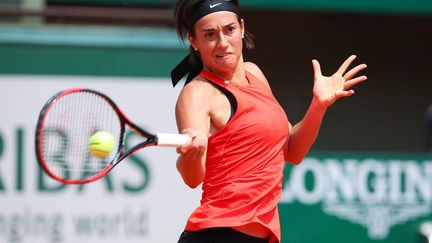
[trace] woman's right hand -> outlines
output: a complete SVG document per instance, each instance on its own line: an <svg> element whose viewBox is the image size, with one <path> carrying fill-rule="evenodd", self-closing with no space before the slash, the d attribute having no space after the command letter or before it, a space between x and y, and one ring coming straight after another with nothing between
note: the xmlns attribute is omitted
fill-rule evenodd
<svg viewBox="0 0 432 243"><path fill-rule="evenodd" d="M207 136L200 132L192 129L191 128L187 128L182 131L182 134L186 134L190 136L191 140L185 144L181 146L177 147L176 151L186 159L186 158L191 159L199 159L203 156L207 146Z"/></svg>

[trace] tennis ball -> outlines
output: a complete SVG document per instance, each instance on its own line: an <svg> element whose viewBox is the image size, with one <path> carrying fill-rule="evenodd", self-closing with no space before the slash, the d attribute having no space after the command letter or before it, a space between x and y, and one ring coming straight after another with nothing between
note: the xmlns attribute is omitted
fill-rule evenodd
<svg viewBox="0 0 432 243"><path fill-rule="evenodd" d="M115 139L113 135L109 132L105 131L98 131L91 136L88 142L88 145L90 153L94 156L98 158L103 158L109 155L112 150L114 147L115 143Z"/></svg>

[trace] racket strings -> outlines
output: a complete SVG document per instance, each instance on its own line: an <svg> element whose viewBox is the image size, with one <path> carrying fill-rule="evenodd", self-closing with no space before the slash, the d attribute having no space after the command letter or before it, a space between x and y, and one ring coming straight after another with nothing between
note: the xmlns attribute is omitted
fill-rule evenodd
<svg viewBox="0 0 432 243"><path fill-rule="evenodd" d="M44 132L42 149L45 162L50 171L55 176L69 180L84 180L93 176L111 163L114 159L117 151L121 128L121 123L116 112L108 102L102 97L96 94L89 92L83 91L81 92L76 92L61 96L51 105L45 117ZM96 131L106 131L112 134L116 141L114 148L105 158L99 158L91 155L88 144L89 139Z"/></svg>

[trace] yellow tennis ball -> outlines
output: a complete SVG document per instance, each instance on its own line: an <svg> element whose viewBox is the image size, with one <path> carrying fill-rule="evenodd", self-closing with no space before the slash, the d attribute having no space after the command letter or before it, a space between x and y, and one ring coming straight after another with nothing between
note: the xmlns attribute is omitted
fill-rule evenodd
<svg viewBox="0 0 432 243"><path fill-rule="evenodd" d="M105 131L98 131L91 136L88 143L89 150L92 155L98 158L103 158L109 155L115 145L115 139L113 135L109 132Z"/></svg>

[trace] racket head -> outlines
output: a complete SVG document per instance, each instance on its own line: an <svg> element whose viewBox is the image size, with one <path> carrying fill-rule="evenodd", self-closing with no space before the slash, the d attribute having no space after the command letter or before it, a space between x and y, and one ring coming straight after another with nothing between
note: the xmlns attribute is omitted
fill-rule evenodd
<svg viewBox="0 0 432 243"><path fill-rule="evenodd" d="M37 159L42 169L52 178L62 183L69 184L82 184L92 182L106 175L117 164L117 159L123 152L123 142L125 130L125 125L127 120L122 113L111 99L105 95L94 90L81 88L74 88L59 92L48 100L41 111L37 123L35 140L36 154ZM113 135L114 139L114 145L112 151L108 153L105 157L99 158L92 155L88 145L89 139L96 131L106 131Z"/></svg>

